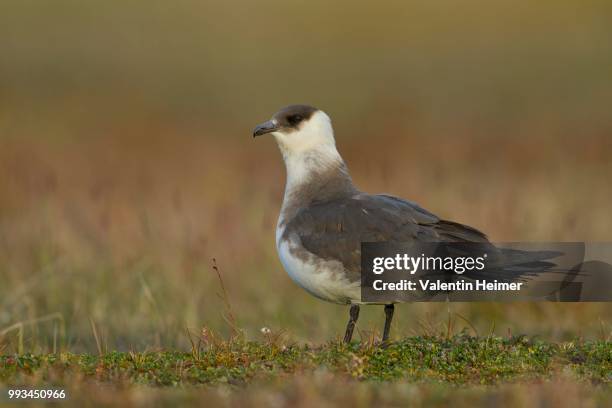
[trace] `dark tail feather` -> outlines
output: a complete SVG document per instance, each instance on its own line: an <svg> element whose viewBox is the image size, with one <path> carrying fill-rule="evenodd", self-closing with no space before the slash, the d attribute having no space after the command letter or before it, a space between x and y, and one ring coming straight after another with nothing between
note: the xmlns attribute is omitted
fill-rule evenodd
<svg viewBox="0 0 612 408"><path fill-rule="evenodd" d="M481 271L476 270L465 273L465 276L471 279L495 279L501 282L512 282L523 281L529 278L545 272L561 272L560 265L553 259L561 257L564 253L557 251L529 251L503 248L499 248L497 252L493 254L488 254L488 258L486 262L486 268ZM570 272L569 268L564 272Z"/></svg>

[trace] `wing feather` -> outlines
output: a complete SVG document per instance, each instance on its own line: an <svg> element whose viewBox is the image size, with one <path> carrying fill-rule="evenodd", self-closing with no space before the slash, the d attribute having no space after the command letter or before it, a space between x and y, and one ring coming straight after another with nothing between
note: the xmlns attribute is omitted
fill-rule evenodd
<svg viewBox="0 0 612 408"><path fill-rule="evenodd" d="M412 202L388 195L372 195L361 193L352 196L313 204L299 211L286 225L285 234L294 234L298 236L304 248L318 257L329 260L333 259L342 262L351 279L360 279L361 243L386 241L405 242L421 241L476 242L489 243L487 236L476 229L454 222L443 220Z"/></svg>

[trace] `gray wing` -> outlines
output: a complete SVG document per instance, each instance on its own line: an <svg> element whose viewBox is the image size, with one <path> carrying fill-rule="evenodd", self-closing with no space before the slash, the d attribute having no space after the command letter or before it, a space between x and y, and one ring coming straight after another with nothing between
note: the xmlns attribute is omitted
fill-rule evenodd
<svg viewBox="0 0 612 408"><path fill-rule="evenodd" d="M415 240L423 242L445 241L450 242L477 242L488 243L487 237L481 232L468 226L441 219L412 202L386 195L357 194L352 196L313 204L307 208L301 210L286 225L285 234L295 234L299 237L304 248L320 258L340 260L353 280L360 280L361 260L361 242L379 242L383 241L410 242Z"/></svg>

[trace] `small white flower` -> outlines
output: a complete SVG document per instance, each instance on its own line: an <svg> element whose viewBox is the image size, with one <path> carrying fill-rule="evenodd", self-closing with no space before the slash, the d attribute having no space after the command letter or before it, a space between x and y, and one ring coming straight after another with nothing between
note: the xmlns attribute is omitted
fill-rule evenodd
<svg viewBox="0 0 612 408"><path fill-rule="evenodd" d="M271 333L271 329L270 329L267 327L262 327L260 330L262 334L267 335Z"/></svg>

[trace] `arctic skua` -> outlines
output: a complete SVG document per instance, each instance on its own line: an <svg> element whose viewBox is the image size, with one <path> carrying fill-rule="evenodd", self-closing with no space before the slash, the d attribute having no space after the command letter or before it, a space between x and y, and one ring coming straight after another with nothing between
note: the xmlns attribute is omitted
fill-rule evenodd
<svg viewBox="0 0 612 408"><path fill-rule="evenodd" d="M443 220L412 202L386 194L367 194L355 187L345 163L337 149L330 117L320 109L306 105L291 105L280 110L269 120L257 126L253 132L253 137L271 134L276 140L286 166L286 186L276 231L276 246L282 266L296 283L315 297L338 304L350 305L350 314L344 337L344 342L350 342L359 315L360 305L366 303L361 298L361 243L386 241L403 242L471 242L491 245L485 235L476 229L459 223ZM385 345L388 341L394 309L394 301L384 305L385 321L382 340Z"/></svg>

